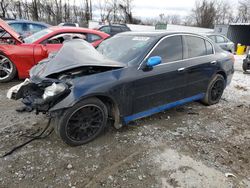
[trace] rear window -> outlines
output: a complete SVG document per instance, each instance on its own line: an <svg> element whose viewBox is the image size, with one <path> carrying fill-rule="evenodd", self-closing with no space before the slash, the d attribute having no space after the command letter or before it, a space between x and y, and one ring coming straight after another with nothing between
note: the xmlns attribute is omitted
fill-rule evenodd
<svg viewBox="0 0 250 188"><path fill-rule="evenodd" d="M11 23L10 25L14 30L20 34L22 34L24 32L23 29L23 24L21 23Z"/></svg>
<svg viewBox="0 0 250 188"><path fill-rule="evenodd" d="M27 30L33 33L35 33L46 28L45 26L36 24L29 24L28 22L27 26Z"/></svg>
<svg viewBox="0 0 250 188"><path fill-rule="evenodd" d="M187 48L188 55L187 53L188 58L190 58L202 56L207 55L206 45L205 44L205 40L201 38L193 36L185 36L186 41L188 50Z"/></svg>

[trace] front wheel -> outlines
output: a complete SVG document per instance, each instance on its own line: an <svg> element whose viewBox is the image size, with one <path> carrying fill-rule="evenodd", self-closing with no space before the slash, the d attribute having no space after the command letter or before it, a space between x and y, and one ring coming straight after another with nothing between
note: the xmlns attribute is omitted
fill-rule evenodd
<svg viewBox="0 0 250 188"><path fill-rule="evenodd" d="M17 71L15 66L13 62L5 55L1 53L0 54L0 83L3 82L7 82L12 80L15 76Z"/></svg>
<svg viewBox="0 0 250 188"><path fill-rule="evenodd" d="M211 105L215 104L219 102L223 94L225 87L225 80L223 76L218 74L210 81L205 97L202 101L205 105Z"/></svg>
<svg viewBox="0 0 250 188"><path fill-rule="evenodd" d="M105 128L107 124L108 116L108 112L107 108L103 102L96 98L89 98L78 103L71 108L67 109L62 115L63 116L57 117L59 121L56 121L56 126L55 128L58 135L65 143L71 146L76 146L81 145L87 143L91 141L101 134Z"/></svg>

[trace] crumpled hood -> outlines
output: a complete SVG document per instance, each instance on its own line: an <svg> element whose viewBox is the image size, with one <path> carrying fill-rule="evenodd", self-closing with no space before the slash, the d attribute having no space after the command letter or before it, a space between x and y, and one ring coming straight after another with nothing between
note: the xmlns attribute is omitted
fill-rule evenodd
<svg viewBox="0 0 250 188"><path fill-rule="evenodd" d="M63 47L56 53L54 54L50 54L50 55L47 59L43 60L38 64L31 69L30 72L30 77L37 76L35 77L45 78L53 74L54 74L66 71L72 69L87 66L92 66L115 67L126 67L126 65L125 64L108 59L97 51L92 45L85 41L81 39L74 39L64 43Z"/></svg>

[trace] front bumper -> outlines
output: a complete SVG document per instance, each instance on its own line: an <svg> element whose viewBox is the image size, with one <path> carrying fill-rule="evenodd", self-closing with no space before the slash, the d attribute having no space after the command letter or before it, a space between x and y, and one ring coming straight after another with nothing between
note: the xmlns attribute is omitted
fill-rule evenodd
<svg viewBox="0 0 250 188"><path fill-rule="evenodd" d="M19 93L22 87L27 85L31 83L29 79L26 79L24 82L15 86L14 86L8 90L7 94L7 98L10 99L18 100L16 99L17 97L17 93Z"/></svg>
<svg viewBox="0 0 250 188"><path fill-rule="evenodd" d="M41 83L43 82L35 83L31 82L28 78L22 83L17 85L10 88L8 92L7 93L7 98L15 100L17 100L21 99L23 104L28 107L34 109L32 110L36 110L37 113L41 112L44 113L48 112L50 108L51 108L56 104L67 96L70 92L70 91L67 85L65 84L66 89L62 92L46 99L42 98L46 87L50 86L53 82L48 83L50 82Z"/></svg>

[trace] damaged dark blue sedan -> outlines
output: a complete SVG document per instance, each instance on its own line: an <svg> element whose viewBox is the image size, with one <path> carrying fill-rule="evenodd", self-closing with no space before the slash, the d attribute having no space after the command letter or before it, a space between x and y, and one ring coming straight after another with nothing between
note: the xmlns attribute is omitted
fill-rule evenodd
<svg viewBox="0 0 250 188"><path fill-rule="evenodd" d="M29 79L9 90L8 97L14 99L21 99L26 106L39 112L47 113L54 119L55 129L57 133L64 142L72 146L84 144L92 140L102 133L106 126L112 123L117 129L131 121L145 117L179 105L194 101L200 101L206 105L212 105L218 103L226 87L231 81L234 71L234 57L216 46L210 39L196 34L176 32L130 32L117 35L105 41L96 49L81 39L76 39L65 43L62 49L41 62L31 70Z"/></svg>

